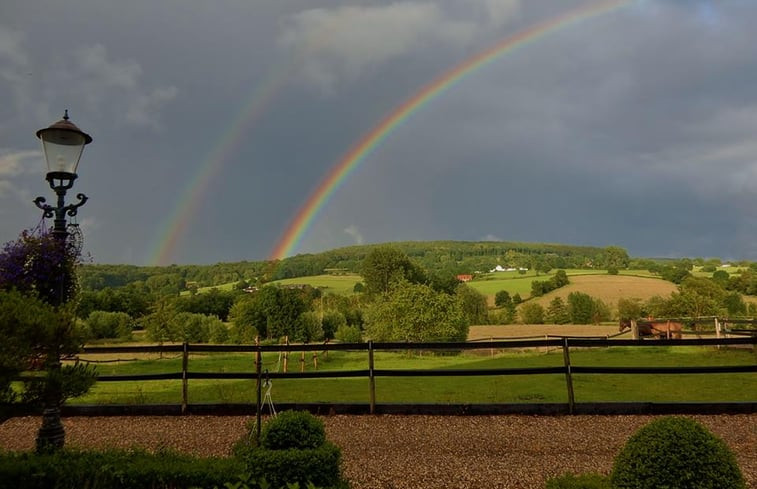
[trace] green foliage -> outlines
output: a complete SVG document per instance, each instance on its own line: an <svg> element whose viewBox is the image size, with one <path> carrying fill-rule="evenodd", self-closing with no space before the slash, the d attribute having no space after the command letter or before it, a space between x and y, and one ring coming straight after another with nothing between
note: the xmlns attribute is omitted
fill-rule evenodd
<svg viewBox="0 0 757 489"><path fill-rule="evenodd" d="M566 270L558 270L553 277L545 281L531 281L531 296L538 297L564 286L568 284L569 280L565 271Z"/></svg>
<svg viewBox="0 0 757 489"><path fill-rule="evenodd" d="M363 293L365 290L365 285L361 282L356 282L353 288L353 292L356 293Z"/></svg>
<svg viewBox="0 0 757 489"><path fill-rule="evenodd" d="M545 489L612 489L608 478L602 475L593 473L576 475L569 473L553 478L547 480Z"/></svg>
<svg viewBox="0 0 757 489"><path fill-rule="evenodd" d="M302 487L307 487L311 483L317 486L326 487L346 487L341 477L341 449L330 442L326 442L318 448L273 450L261 448L253 448L239 455L245 467L244 471L254 479L260 480L264 479L274 487L284 487L295 483Z"/></svg>
<svg viewBox="0 0 757 489"><path fill-rule="evenodd" d="M519 310L520 321L525 324L543 324L545 312L543 306L537 303L531 302L527 302L522 304Z"/></svg>
<svg viewBox="0 0 757 489"><path fill-rule="evenodd" d="M427 279L426 275L421 268L410 259L405 253L394 247L387 246L374 249L366 256L362 263L361 274L363 276L367 292L373 294L388 293L393 284L404 280L413 283L424 283Z"/></svg>
<svg viewBox="0 0 757 489"><path fill-rule="evenodd" d="M309 310L309 302L304 299L312 290L272 286L265 286L248 297L244 297L234 304L230 312L230 318L234 325L231 332L233 341L249 343L257 336L264 338L279 338L285 336L296 337L298 320L301 314Z"/></svg>
<svg viewBox="0 0 757 489"><path fill-rule="evenodd" d="M322 340L324 336L324 330L318 314L312 311L308 311L301 314L297 322L298 325L294 335L290 340L305 342L305 343Z"/></svg>
<svg viewBox="0 0 757 489"><path fill-rule="evenodd" d="M495 295L494 303L496 307L506 307L512 305L512 299L509 293L505 290L499 290Z"/></svg>
<svg viewBox="0 0 757 489"><path fill-rule="evenodd" d="M629 440L615 459L611 475L611 481L614 488L621 489L649 489L670 488L693 489L745 489L745 483L735 458L726 444L694 420L681 417L664 417L656 420L638 430Z"/></svg>
<svg viewBox="0 0 757 489"><path fill-rule="evenodd" d="M341 327L348 325L345 315L338 311L328 311L323 314L322 323L323 332L322 336L328 339L333 339L337 330Z"/></svg>
<svg viewBox="0 0 757 489"><path fill-rule="evenodd" d="M340 327L335 334L335 339L341 343L358 343L362 341L361 331L358 327L354 326L345 326Z"/></svg>
<svg viewBox="0 0 757 489"><path fill-rule="evenodd" d="M571 322L574 324L597 324L602 321L609 320L611 314L608 306L599 299L593 298L587 294L580 292L572 292L567 296L568 306L568 310Z"/></svg>
<svg viewBox="0 0 757 489"><path fill-rule="evenodd" d="M53 454L37 455L26 453L7 453L0 456L0 489L78 489L82 488L123 489L172 489L198 487L223 487L224 483L243 471L243 464L233 458L198 458L165 451L152 454L142 451L111 450L102 452L61 450Z"/></svg>
<svg viewBox="0 0 757 489"><path fill-rule="evenodd" d="M369 306L365 314L365 331L367 336L375 341L395 341L412 342L435 341L463 341L467 338L469 326L467 322L460 303L456 298L443 293L436 292L428 286L403 282L395 285L391 292L384 294Z"/></svg>
<svg viewBox="0 0 757 489"><path fill-rule="evenodd" d="M0 290L0 338L2 338L2 348L0 348L0 402L13 402L17 395L11 387L11 380L22 371L27 369L34 357L37 346L45 342L46 332L51 324L56 321L54 308L36 298L27 296L15 290L8 291Z"/></svg>
<svg viewBox="0 0 757 489"><path fill-rule="evenodd" d="M180 312L188 312L192 313L218 317L222 322L228 319L229 312L237 297L244 293L237 291L221 291L216 288L213 288L208 291L200 294L184 296L178 297L175 302L175 308Z"/></svg>
<svg viewBox="0 0 757 489"><path fill-rule="evenodd" d="M86 393L94 385L97 375L97 371L95 367L77 362L72 365L64 365L60 368L50 369L45 378L32 378L23 382L22 402L33 404L42 404L46 398L47 390L52 386L60 386L59 402L63 403L67 399L78 397Z"/></svg>
<svg viewBox="0 0 757 489"><path fill-rule="evenodd" d="M570 314L567 306L561 297L556 297L551 300L546 312L545 318L547 323L554 324L566 324L570 322Z"/></svg>
<svg viewBox="0 0 757 489"><path fill-rule="evenodd" d="M309 484L327 487L342 487L344 484L341 478L341 449L326 440L323 422L309 413L294 411L284 411L268 421L261 429L260 447L254 442L253 433L256 427L253 422L248 426L249 432L235 447L234 453L244 464L246 473L254 479L264 479L276 487L286 484L296 483L304 487Z"/></svg>
<svg viewBox="0 0 757 489"><path fill-rule="evenodd" d="M157 301L151 308L152 313L145 317L143 323L149 340L160 343L173 340L173 333L171 329L171 323L174 317L177 313L172 302L164 298Z"/></svg>
<svg viewBox="0 0 757 489"><path fill-rule="evenodd" d="M126 340L131 339L133 330L135 325L134 321L127 313L119 312L93 311L86 320L87 336L92 339L114 339L116 338Z"/></svg>
<svg viewBox="0 0 757 489"><path fill-rule="evenodd" d="M261 447L273 450L319 448L326 440L325 430L323 422L308 412L302 411L283 411L266 423L261 429Z"/></svg>
<svg viewBox="0 0 757 489"><path fill-rule="evenodd" d="M455 293L460 303L468 324L476 325L487 324L488 320L488 309L486 296L475 290L463 283L459 283L455 289Z"/></svg>
<svg viewBox="0 0 757 489"><path fill-rule="evenodd" d="M635 320L645 316L641 300L637 298L628 299L626 298L620 298L617 303L618 313L618 320Z"/></svg>

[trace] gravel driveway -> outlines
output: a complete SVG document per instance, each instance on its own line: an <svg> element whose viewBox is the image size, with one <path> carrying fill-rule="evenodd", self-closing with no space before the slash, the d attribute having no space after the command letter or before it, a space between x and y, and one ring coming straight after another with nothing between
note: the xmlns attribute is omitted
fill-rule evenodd
<svg viewBox="0 0 757 489"><path fill-rule="evenodd" d="M547 478L569 471L609 473L614 456L635 430L652 420L653 416L389 416L352 416L338 415L324 417L328 438L342 448L345 474L354 489L403 488L431 489L450 488L505 488L542 489ZM64 419L68 445L83 447L124 447L137 446L152 449L166 447L198 455L225 455L244 431L248 417L187 416L183 417L80 417ZM742 415L692 416L724 440L734 451L750 489L757 489L757 414ZM38 417L13 418L0 425L0 448L10 450L31 450L40 421Z"/></svg>

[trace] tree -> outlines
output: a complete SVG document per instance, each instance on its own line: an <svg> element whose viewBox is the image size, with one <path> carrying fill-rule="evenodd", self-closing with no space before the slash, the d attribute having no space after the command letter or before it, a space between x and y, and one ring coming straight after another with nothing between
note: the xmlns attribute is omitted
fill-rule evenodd
<svg viewBox="0 0 757 489"><path fill-rule="evenodd" d="M553 324L566 324L570 322L570 315L567 306L561 297L554 297L550 303L546 311L546 322Z"/></svg>
<svg viewBox="0 0 757 489"><path fill-rule="evenodd" d="M521 305L519 312L521 322L525 324L544 324L544 308L540 304L532 302L528 302Z"/></svg>
<svg viewBox="0 0 757 489"><path fill-rule="evenodd" d="M618 320L623 321L636 320L644 316L642 304L641 300L637 298L628 299L626 298L620 298L617 303L618 313Z"/></svg>
<svg viewBox="0 0 757 489"><path fill-rule="evenodd" d="M369 306L365 314L365 328L366 336L375 341L392 341L413 342L436 341L464 341L468 334L468 325L459 300L452 296L434 291L429 286L402 281L396 284L391 291Z"/></svg>
<svg viewBox="0 0 757 489"><path fill-rule="evenodd" d="M413 283L426 283L426 276L422 269L410 260L408 256L396 248L390 247L381 247L373 250L363 259L361 274L364 280L367 292L373 294L385 293L389 291L392 284L404 280Z"/></svg>
<svg viewBox="0 0 757 489"><path fill-rule="evenodd" d="M495 294L495 298L494 302L496 307L506 307L512 304L512 299L509 293L505 290L500 290Z"/></svg>
<svg viewBox="0 0 757 489"><path fill-rule="evenodd" d="M629 264L630 259L626 250L617 246L609 246L604 249L603 265L608 271L612 270L627 269Z"/></svg>
<svg viewBox="0 0 757 489"><path fill-rule="evenodd" d="M572 324L589 324L593 322L593 314L594 306L592 298L587 294L580 292L571 292L567 298L570 317Z"/></svg>
<svg viewBox="0 0 757 489"><path fill-rule="evenodd" d="M232 331L232 336L239 342L251 342L256 336L268 338L278 338L289 335L295 338L298 318L309 309L309 305L303 298L300 290L270 285L262 288L250 296L238 301L231 309L229 316L234 325Z"/></svg>
<svg viewBox="0 0 757 489"><path fill-rule="evenodd" d="M333 339L336 332L340 327L347 326L347 321L345 315L339 311L333 310L335 311L329 311L324 313L321 323L322 327L322 336L328 339Z"/></svg>
<svg viewBox="0 0 757 489"><path fill-rule="evenodd" d="M456 295L461 305L464 314L469 324L481 325L487 323L488 319L487 315L488 311L487 300L486 296L475 290L461 282L456 289Z"/></svg>
<svg viewBox="0 0 757 489"><path fill-rule="evenodd" d="M35 331L27 331L34 339L32 345L46 372L44 377L35 379L25 385L27 400L41 400L44 405L43 421L37 435L36 443L38 452L58 450L63 447L65 440L65 430L60 419L60 407L67 396L80 395L87 391L94 382L95 374L94 369L80 365L61 367L61 356L75 354L80 350L83 338L76 322L74 298L78 289L76 277L76 270L80 260L79 251L74 244L50 232L42 231L35 233L24 231L17 241L5 244L0 255L0 290L14 290L22 294L30 301L37 301L34 307L41 310L39 302L49 305L47 313L42 314L45 323L31 323Z"/></svg>

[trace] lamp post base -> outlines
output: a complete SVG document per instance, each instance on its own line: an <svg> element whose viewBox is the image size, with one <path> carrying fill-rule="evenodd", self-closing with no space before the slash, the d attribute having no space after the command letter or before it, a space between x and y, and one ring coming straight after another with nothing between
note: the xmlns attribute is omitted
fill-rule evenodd
<svg viewBox="0 0 757 489"><path fill-rule="evenodd" d="M65 431L61 420L59 407L53 407L43 409L42 424L37 434L36 445L36 453L42 453L51 452L63 448L65 441Z"/></svg>

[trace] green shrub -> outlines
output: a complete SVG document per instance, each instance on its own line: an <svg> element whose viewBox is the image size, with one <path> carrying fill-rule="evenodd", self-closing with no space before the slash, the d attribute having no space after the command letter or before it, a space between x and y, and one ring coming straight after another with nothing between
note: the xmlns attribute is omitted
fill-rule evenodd
<svg viewBox="0 0 757 489"><path fill-rule="evenodd" d="M309 484L330 488L347 486L341 477L341 449L326 440L323 422L309 413L296 411L283 411L262 426L260 444L256 444L254 435L256 428L255 422L248 423L248 433L234 446L234 454L243 463L246 473L254 480L264 479L274 487L295 483L304 488Z"/></svg>
<svg viewBox="0 0 757 489"><path fill-rule="evenodd" d="M134 326L134 321L127 313L120 312L93 311L88 317L86 324L89 336L93 339L111 339L118 338L126 340L131 339Z"/></svg>
<svg viewBox="0 0 757 489"><path fill-rule="evenodd" d="M308 483L324 487L339 487L343 484L340 467L341 463L341 449L328 441L317 448L307 449L290 449L274 450L262 448L253 448L240 456L245 466L245 471L254 479L264 479L274 487L284 486L288 484L297 483L302 487L306 487Z"/></svg>
<svg viewBox="0 0 757 489"><path fill-rule="evenodd" d="M261 447L272 450L319 448L326 440L323 422L308 412L300 411L285 411L280 413L263 426L261 432Z"/></svg>
<svg viewBox="0 0 757 489"><path fill-rule="evenodd" d="M335 339L341 343L357 343L361 342L361 333L360 329L356 326L340 326L337 330L335 334Z"/></svg>
<svg viewBox="0 0 757 489"><path fill-rule="evenodd" d="M102 452L63 450L52 454L38 455L31 453L8 453L0 456L0 489L77 489L81 488L136 489L174 489L196 487L220 487L243 471L241 462L232 458L199 458L170 452L148 453L144 451L111 450Z"/></svg>
<svg viewBox="0 0 757 489"><path fill-rule="evenodd" d="M595 473L575 475L570 473L547 480L545 489L612 489L608 478L599 474L593 474Z"/></svg>
<svg viewBox="0 0 757 489"><path fill-rule="evenodd" d="M700 489L745 489L745 483L734 456L725 443L700 424L690 419L681 417L664 417L656 420L638 430L628 441L615 460L611 475L612 488L623 489L656 489L665 488Z"/></svg>

